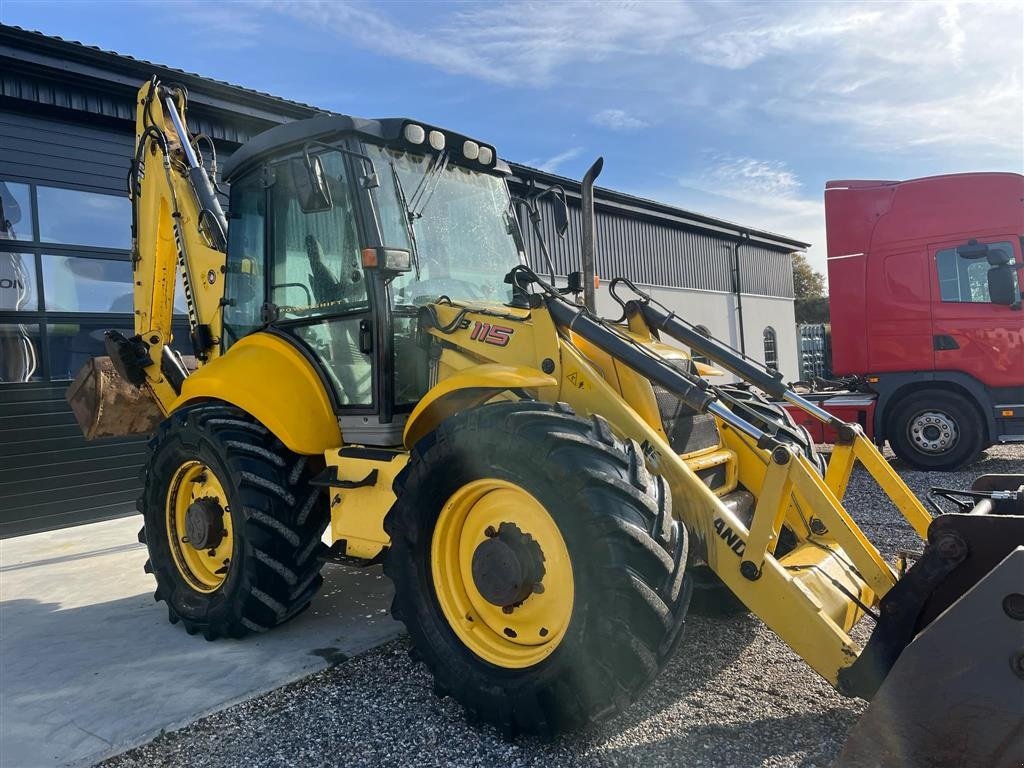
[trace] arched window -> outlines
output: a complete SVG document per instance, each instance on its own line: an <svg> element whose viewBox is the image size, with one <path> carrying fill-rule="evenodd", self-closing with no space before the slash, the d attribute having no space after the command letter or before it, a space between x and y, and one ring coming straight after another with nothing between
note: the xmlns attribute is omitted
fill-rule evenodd
<svg viewBox="0 0 1024 768"><path fill-rule="evenodd" d="M778 370L778 363L777 340L775 329L768 325L763 332L764 360L767 367L772 370Z"/></svg>
<svg viewBox="0 0 1024 768"><path fill-rule="evenodd" d="M695 349L691 349L691 360L695 363L710 364L710 360ZM697 325L693 328L700 334L708 338L712 337L710 330L705 326L701 325Z"/></svg>

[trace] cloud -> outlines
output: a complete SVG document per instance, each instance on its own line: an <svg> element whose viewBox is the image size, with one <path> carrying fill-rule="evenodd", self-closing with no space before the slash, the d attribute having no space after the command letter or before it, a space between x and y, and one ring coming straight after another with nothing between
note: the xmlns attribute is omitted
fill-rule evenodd
<svg viewBox="0 0 1024 768"><path fill-rule="evenodd" d="M561 165L577 158L582 154L583 147L573 147L546 159L534 158L526 161L524 164L541 170L550 173L555 173Z"/></svg>
<svg viewBox="0 0 1024 768"><path fill-rule="evenodd" d="M468 3L438 6L444 13L428 13L419 6L314 0L260 6L260 14L285 13L357 46L510 88L626 89L635 103L596 112L591 121L611 130L638 130L643 106L658 103L667 121L684 115L732 132L766 119L815 124L840 143L890 149L982 148L993 158L1021 162L1022 148L1022 9L1014 4L972 4L964 13L957 3L795 3L791 4L658 2ZM700 110L680 95L700 81L707 104Z"/></svg>
<svg viewBox="0 0 1024 768"><path fill-rule="evenodd" d="M751 100L746 119L767 115L771 119L817 124L861 146L896 151L911 149L938 153L953 147L965 155L978 151L992 160L1020 164L1024 147L1021 129L1024 118L1021 66L1024 56L1019 33L1024 17L1019 5L971 5L970 13L961 15L958 4L890 3L883 12L857 6L833 6L776 21L765 15L750 17L739 28L694 46L694 57L709 64L713 53L721 54L717 66L742 69L746 83L736 83L740 95L755 91L760 98Z"/></svg>
<svg viewBox="0 0 1024 768"><path fill-rule="evenodd" d="M657 199L670 201L685 208L811 243L808 255L813 267L825 274L824 204L819 196L807 197L798 175L784 162L722 153L706 153L706 160L696 173L677 178L677 188L657 191Z"/></svg>
<svg viewBox="0 0 1024 768"><path fill-rule="evenodd" d="M185 16L190 22L183 27L183 33L204 45L215 46L218 50L239 51L250 49L259 46L265 35L265 27L258 15L244 12L238 13L235 6L202 3L197 0L189 0L174 6L164 14L166 21L177 23Z"/></svg>
<svg viewBox="0 0 1024 768"><path fill-rule="evenodd" d="M557 84L557 75L565 66L620 61L621 57L635 55L640 40L646 52L661 51L678 39L678 31L692 25L696 18L688 5L682 3L588 2L565 3L533 2L509 3L471 3L431 6L442 11L421 22L391 20L388 12L410 7L397 3L375 6L359 2L332 2L328 0L295 0L267 5L265 9L287 14L375 51L427 64L452 74L466 75L503 85L542 86Z"/></svg>
<svg viewBox="0 0 1024 768"><path fill-rule="evenodd" d="M627 132L648 127L649 123L634 116L622 109L604 109L591 116L590 123L615 131Z"/></svg>

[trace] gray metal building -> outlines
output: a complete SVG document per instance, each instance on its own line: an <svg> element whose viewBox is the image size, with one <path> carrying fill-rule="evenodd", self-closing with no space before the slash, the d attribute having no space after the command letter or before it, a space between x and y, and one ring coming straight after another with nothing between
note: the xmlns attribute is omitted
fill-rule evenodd
<svg viewBox="0 0 1024 768"><path fill-rule="evenodd" d="M190 126L212 138L222 160L247 140L273 125L322 113L314 107L76 43L12 27L0 26L0 343L0 537L132 513L139 488L137 476L146 448L143 439L84 441L63 398L67 383L85 359L102 351L102 332L109 328L132 328L129 209L125 188L134 135L134 96L140 84L154 75L184 84L190 92ZM627 274L693 321L755 357L772 361L791 379L797 376L790 253L807 247L804 243L608 190L597 191L599 275ZM559 184L570 199L570 228L564 241L546 232L559 275L577 268L579 249L579 182L513 164L512 192L521 196ZM612 312L607 295L599 296L599 306ZM530 231L531 259L539 251Z"/></svg>

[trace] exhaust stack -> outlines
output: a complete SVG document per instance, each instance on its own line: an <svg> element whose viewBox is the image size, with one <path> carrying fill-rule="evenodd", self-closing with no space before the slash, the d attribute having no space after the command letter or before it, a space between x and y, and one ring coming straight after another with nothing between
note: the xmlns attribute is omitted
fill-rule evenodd
<svg viewBox="0 0 1024 768"><path fill-rule="evenodd" d="M594 207L594 183L603 168L603 157L599 157L587 171L581 183L582 227L582 264L584 299L584 305L590 312L596 312L596 291L595 287L596 265L596 225Z"/></svg>

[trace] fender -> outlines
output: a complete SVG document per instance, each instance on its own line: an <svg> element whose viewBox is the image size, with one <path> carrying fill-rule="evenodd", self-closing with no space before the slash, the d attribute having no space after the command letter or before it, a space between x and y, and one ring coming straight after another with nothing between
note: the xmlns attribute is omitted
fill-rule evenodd
<svg viewBox="0 0 1024 768"><path fill-rule="evenodd" d="M406 424L403 439L404 445L409 448L436 428L447 417L459 411L482 404L498 393L512 389L530 389L558 387L558 380L532 367L495 364L479 364L467 368L445 379L432 388L413 410Z"/></svg>
<svg viewBox="0 0 1024 768"><path fill-rule="evenodd" d="M234 344L228 352L203 366L184 380L179 398L172 405L171 412L200 400L214 398L228 402L245 411L261 422L293 452L306 455L317 455L342 444L342 436L328 394L318 374L301 352L281 337L263 331L248 335Z"/></svg>

